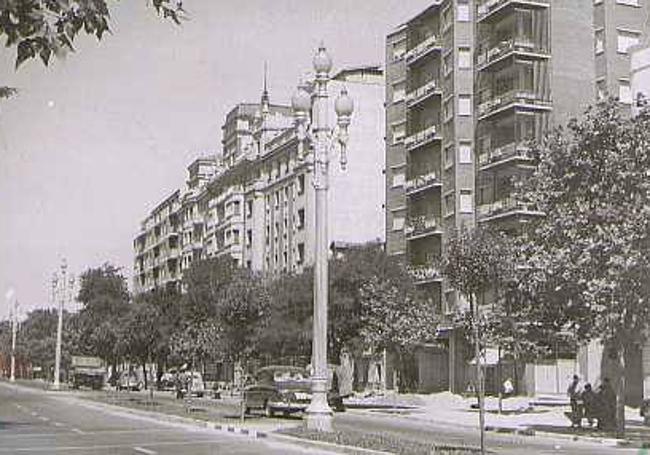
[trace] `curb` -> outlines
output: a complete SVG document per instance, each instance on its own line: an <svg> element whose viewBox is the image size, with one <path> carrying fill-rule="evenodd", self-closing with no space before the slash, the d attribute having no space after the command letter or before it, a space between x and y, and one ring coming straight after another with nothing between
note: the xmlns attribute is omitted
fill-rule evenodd
<svg viewBox="0 0 650 455"><path fill-rule="evenodd" d="M525 436L537 436L576 441L582 441L602 444L607 446L616 447L625 447L636 448L633 442L622 439L614 438L602 438L593 436L575 435L560 433L556 433L536 430L528 427L524 428L505 427L493 426L486 426L484 431L507 434L513 434Z"/></svg>
<svg viewBox="0 0 650 455"><path fill-rule="evenodd" d="M302 447L328 449L339 453L352 454L359 454L359 453L371 455L394 455L393 452L380 451L378 450L359 447L342 445L325 441L320 441L292 436L277 433L273 433L268 436L269 438L302 446Z"/></svg>
<svg viewBox="0 0 650 455"><path fill-rule="evenodd" d="M159 422L187 425L211 430L224 432L246 436L254 438L268 438L269 432L253 428L247 428L234 425L168 414L151 411L147 411L106 403L75 397L65 397L65 399L75 401L81 405L92 408L101 408L108 409L132 415L155 420Z"/></svg>

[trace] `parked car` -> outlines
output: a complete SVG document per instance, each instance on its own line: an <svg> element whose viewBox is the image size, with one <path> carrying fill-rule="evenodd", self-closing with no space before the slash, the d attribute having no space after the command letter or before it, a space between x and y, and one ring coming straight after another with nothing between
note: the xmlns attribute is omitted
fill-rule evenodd
<svg viewBox="0 0 650 455"><path fill-rule="evenodd" d="M125 370L120 373L116 386L117 390L138 391L142 389L144 385L142 381L136 373L132 371Z"/></svg>
<svg viewBox="0 0 650 455"><path fill-rule="evenodd" d="M202 397L206 394L206 390L202 375L200 372L192 371L186 371L184 372L178 373L175 382L175 388L178 396L181 397L187 395L187 394L198 397Z"/></svg>
<svg viewBox="0 0 650 455"><path fill-rule="evenodd" d="M159 385L159 390L168 391L173 391L175 388L175 384L176 378L175 373L170 371L162 374L160 378Z"/></svg>
<svg viewBox="0 0 650 455"><path fill-rule="evenodd" d="M304 368L292 366L275 365L261 368L255 376L255 383L244 388L244 403L245 411L248 415L253 409L262 409L268 417L272 417L277 413L281 413L286 416L293 413L305 411L311 400L311 381L308 371ZM328 394L328 402L335 411L344 411L342 399L336 391L332 390Z"/></svg>

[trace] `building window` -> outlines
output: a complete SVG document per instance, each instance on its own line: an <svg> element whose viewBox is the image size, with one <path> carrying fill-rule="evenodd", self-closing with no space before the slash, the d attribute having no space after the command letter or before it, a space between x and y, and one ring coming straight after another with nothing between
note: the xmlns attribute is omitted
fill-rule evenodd
<svg viewBox="0 0 650 455"><path fill-rule="evenodd" d="M305 185L305 179L304 175L299 175L297 181L297 192L300 196L301 195L304 193Z"/></svg>
<svg viewBox="0 0 650 455"><path fill-rule="evenodd" d="M471 69L471 58L470 49L465 47L462 47L458 49L458 67L461 69Z"/></svg>
<svg viewBox="0 0 650 455"><path fill-rule="evenodd" d="M392 54L393 60L398 60L402 58L406 52L406 40L402 40L398 42L393 44Z"/></svg>
<svg viewBox="0 0 650 455"><path fill-rule="evenodd" d="M607 90L606 85L604 80L601 80L596 82L596 89L597 99L598 101L602 101L606 99L607 95Z"/></svg>
<svg viewBox="0 0 650 455"><path fill-rule="evenodd" d="M298 212L297 229L302 229L304 228L305 220L305 210L303 209L299 209Z"/></svg>
<svg viewBox="0 0 650 455"><path fill-rule="evenodd" d="M402 230L404 227L405 219L402 217L394 217L393 220L393 224L392 229L395 231Z"/></svg>
<svg viewBox="0 0 650 455"><path fill-rule="evenodd" d="M393 85L393 95L392 99L393 103L399 102L404 100L406 95L405 88L405 82L401 82Z"/></svg>
<svg viewBox="0 0 650 455"><path fill-rule="evenodd" d="M473 205L472 194L470 190L460 190L460 213L473 213Z"/></svg>
<svg viewBox="0 0 650 455"><path fill-rule="evenodd" d="M595 53L598 54L604 52L604 30L600 29L601 30L596 30L595 35Z"/></svg>
<svg viewBox="0 0 650 455"><path fill-rule="evenodd" d="M405 135L406 131L406 126L405 122L400 124L394 125L391 127L392 131L392 136L393 144L398 143L404 140Z"/></svg>
<svg viewBox="0 0 650 455"><path fill-rule="evenodd" d="M632 96L631 91L630 84L628 80L619 80L619 101L623 103L630 104L632 103Z"/></svg>
<svg viewBox="0 0 650 455"><path fill-rule="evenodd" d="M459 115L464 116L471 116L471 97L468 95L459 95L458 100L458 111Z"/></svg>
<svg viewBox="0 0 650 455"><path fill-rule="evenodd" d="M452 145L445 147L444 154L445 168L449 168L453 166L454 162L454 149L453 145Z"/></svg>
<svg viewBox="0 0 650 455"><path fill-rule="evenodd" d="M250 230L247 230L247 233L246 244L249 247L253 246L252 245L252 230L248 229Z"/></svg>
<svg viewBox="0 0 650 455"><path fill-rule="evenodd" d="M453 52L449 51L443 58L443 74L446 76L450 74L452 72L453 68Z"/></svg>
<svg viewBox="0 0 650 455"><path fill-rule="evenodd" d="M459 148L459 163L462 164L471 164L472 162L472 148L470 143L460 143Z"/></svg>
<svg viewBox="0 0 650 455"><path fill-rule="evenodd" d="M457 6L457 20L460 22L468 22L470 19L470 8L468 3L464 3L459 2Z"/></svg>
<svg viewBox="0 0 650 455"><path fill-rule="evenodd" d="M455 209L454 204L455 204L454 195L452 192L451 194L447 194L444 198L444 203L445 213L446 215L450 215L454 213Z"/></svg>
<svg viewBox="0 0 650 455"><path fill-rule="evenodd" d="M299 243L297 246L297 264L301 265L304 261L304 251L305 253L304 243Z"/></svg>
<svg viewBox="0 0 650 455"><path fill-rule="evenodd" d="M617 51L620 53L627 53L629 48L638 45L640 41L640 32L633 32L618 30Z"/></svg>
<svg viewBox="0 0 650 455"><path fill-rule="evenodd" d="M454 105L453 100L454 100L453 96L447 100L443 103L443 118L445 122L449 121L453 117L454 111Z"/></svg>
<svg viewBox="0 0 650 455"><path fill-rule="evenodd" d="M405 177L404 173L397 173L393 175L392 184L392 188L396 187L403 186L405 182Z"/></svg>

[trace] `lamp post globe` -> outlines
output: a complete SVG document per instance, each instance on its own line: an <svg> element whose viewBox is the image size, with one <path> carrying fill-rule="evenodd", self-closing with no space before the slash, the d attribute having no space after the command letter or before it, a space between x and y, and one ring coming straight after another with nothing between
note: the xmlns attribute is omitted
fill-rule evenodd
<svg viewBox="0 0 650 455"><path fill-rule="evenodd" d="M322 42L313 59L313 67L317 74L325 74L329 73L332 67L332 60L325 47Z"/></svg>
<svg viewBox="0 0 650 455"><path fill-rule="evenodd" d="M301 86L299 86L292 96L291 101L292 110L296 116L306 116L309 111L311 107L311 98L308 92Z"/></svg>

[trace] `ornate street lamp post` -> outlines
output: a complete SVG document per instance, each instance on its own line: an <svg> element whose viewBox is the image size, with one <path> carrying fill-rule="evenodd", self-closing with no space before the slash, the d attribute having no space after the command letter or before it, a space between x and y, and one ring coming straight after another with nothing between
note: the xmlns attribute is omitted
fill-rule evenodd
<svg viewBox="0 0 650 455"><path fill-rule="evenodd" d="M60 279L55 272L52 283L53 287L53 298L56 302L57 295L59 299L57 333L55 357L55 365L53 385L53 389L56 390L60 389L60 368L62 344L62 336L63 310L66 298L68 298L68 294L71 294L74 282L74 278L70 276L67 282L67 263L64 257L60 266L61 272Z"/></svg>
<svg viewBox="0 0 650 455"><path fill-rule="evenodd" d="M309 152L308 161L313 162L313 183L315 190L315 257L314 280L314 307L312 353L312 400L306 412L306 425L308 430L325 431L332 431L332 411L327 402L328 377L327 356L328 270L328 231L327 204L329 153L338 142L340 149L340 164L343 169L346 164L346 149L348 137L347 131L353 109L353 102L344 88L334 104L338 119L337 124L338 128L332 129L329 124L328 115L328 97L327 86L330 79L329 74L332 67L332 61L322 43L313 60L315 79L312 85L301 85L292 98L292 107L294 112L296 128L301 150L310 150L309 146L304 146L308 140L312 145L313 155Z"/></svg>

